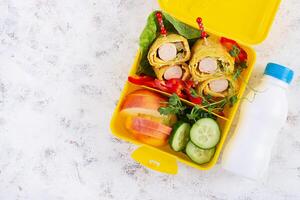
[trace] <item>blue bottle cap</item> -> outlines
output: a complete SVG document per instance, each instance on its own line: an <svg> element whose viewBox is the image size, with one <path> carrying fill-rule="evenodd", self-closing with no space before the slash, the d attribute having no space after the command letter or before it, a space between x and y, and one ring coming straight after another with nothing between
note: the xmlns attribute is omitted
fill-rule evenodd
<svg viewBox="0 0 300 200"><path fill-rule="evenodd" d="M264 74L271 76L285 82L289 84L292 81L294 72L290 69L284 66L274 63L268 63L265 69Z"/></svg>

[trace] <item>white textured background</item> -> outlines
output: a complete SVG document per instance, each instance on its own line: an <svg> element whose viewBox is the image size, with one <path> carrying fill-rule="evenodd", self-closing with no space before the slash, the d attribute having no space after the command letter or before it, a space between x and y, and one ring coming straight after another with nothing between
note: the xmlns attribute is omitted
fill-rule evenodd
<svg viewBox="0 0 300 200"><path fill-rule="evenodd" d="M144 168L130 159L130 153L137 147L112 137L109 128L109 121L137 49L138 37L145 23L146 17L152 10L158 8L156 0L30 0L0 0L0 200L26 199L31 200L42 200L55 199L59 200L138 199L205 199L239 199L243 200L260 199L300 199L300 108L299 104L300 92L300 78L299 74L300 56L300 0L283 0L268 39L255 48L258 54L257 63L251 83L256 83L267 61L275 61L295 69L296 75L289 94L290 110L287 124L280 133L273 155L268 176L265 182L258 183L236 177L222 170L219 164L210 171L201 171L179 164L179 173L175 176L161 174Z"/></svg>

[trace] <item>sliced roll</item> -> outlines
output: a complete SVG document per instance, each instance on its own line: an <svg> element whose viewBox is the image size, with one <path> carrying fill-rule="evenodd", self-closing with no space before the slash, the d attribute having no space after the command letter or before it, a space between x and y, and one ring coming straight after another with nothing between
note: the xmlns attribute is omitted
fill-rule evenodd
<svg viewBox="0 0 300 200"><path fill-rule="evenodd" d="M153 67L153 69L168 65L173 65L179 63L183 63L189 60L191 55L190 49L189 46L187 39L182 36L175 34L170 34L166 36L161 36L156 39L150 48L148 54L148 58L149 62Z"/></svg>
<svg viewBox="0 0 300 200"><path fill-rule="evenodd" d="M190 70L193 80L197 82L201 82L214 77L224 75L228 75L233 73L234 69L234 59L220 43L218 37L211 36L207 38L206 44L203 39L198 40L194 45L192 49L192 56L189 65Z"/></svg>
<svg viewBox="0 0 300 200"><path fill-rule="evenodd" d="M228 97L230 97L236 94L238 90L238 86L236 82L236 81L233 80L231 76L219 76L221 77L217 77L209 79L199 84L197 91L199 95L203 96L205 98L208 96L210 96L209 100L208 98L205 100L213 101Z"/></svg>
<svg viewBox="0 0 300 200"><path fill-rule="evenodd" d="M182 64L177 64L166 66L165 66L158 68L153 68L156 75L159 80L169 80L173 78L176 78L184 80L188 80L190 77L190 72L187 64L185 63L180 63Z"/></svg>

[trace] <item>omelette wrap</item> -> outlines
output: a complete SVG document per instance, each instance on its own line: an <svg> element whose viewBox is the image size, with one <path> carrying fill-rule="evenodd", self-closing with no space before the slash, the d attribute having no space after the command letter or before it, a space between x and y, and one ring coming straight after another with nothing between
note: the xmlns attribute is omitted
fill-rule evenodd
<svg viewBox="0 0 300 200"><path fill-rule="evenodd" d="M192 55L191 59L189 63L190 73L191 71L192 79L196 82L201 82L219 76L232 74L234 71L234 59L220 43L218 37L211 36L206 39L206 44L203 39L198 40L194 45L192 49Z"/></svg>
<svg viewBox="0 0 300 200"><path fill-rule="evenodd" d="M238 85L234 79L230 76L220 76L210 79L208 79L200 84L199 85L197 89L198 94L204 98L208 96L210 97L210 98L206 100L213 101L224 98L229 97L229 98L237 94L238 89Z"/></svg>
<svg viewBox="0 0 300 200"><path fill-rule="evenodd" d="M168 65L172 65L185 62L189 60L191 54L189 46L187 39L182 36L175 34L170 34L166 36L159 36L154 42L150 48L147 57L149 61L150 65L152 65L153 69Z"/></svg>
<svg viewBox="0 0 300 200"><path fill-rule="evenodd" d="M190 73L188 65L185 63L182 63L178 64L170 65L159 67L161 68L155 67L157 68L153 68L156 75L159 80L168 80L174 78L180 79L183 80L188 80L190 77Z"/></svg>

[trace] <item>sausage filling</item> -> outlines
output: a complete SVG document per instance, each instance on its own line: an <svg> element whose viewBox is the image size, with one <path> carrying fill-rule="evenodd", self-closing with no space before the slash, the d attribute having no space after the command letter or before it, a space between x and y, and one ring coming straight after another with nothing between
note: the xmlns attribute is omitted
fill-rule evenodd
<svg viewBox="0 0 300 200"><path fill-rule="evenodd" d="M177 42L173 43L166 43L160 46L158 49L157 53L159 58L162 60L167 62L168 61L174 60L176 58L180 58L178 59L184 58L185 51L184 50L184 46L182 42Z"/></svg>
<svg viewBox="0 0 300 200"><path fill-rule="evenodd" d="M228 87L229 85L228 80L224 79L220 79L218 80L214 80L209 83L209 88L214 92L215 92L219 93L225 91Z"/></svg>
<svg viewBox="0 0 300 200"><path fill-rule="evenodd" d="M218 68L218 64L216 59L209 57L207 57L205 58L200 61L198 66L200 71L206 73L210 74L214 73L217 69Z"/></svg>
<svg viewBox="0 0 300 200"><path fill-rule="evenodd" d="M167 80L169 80L173 78L181 78L183 74L182 68L179 66L177 65L176 65L169 67L164 73L164 78Z"/></svg>

